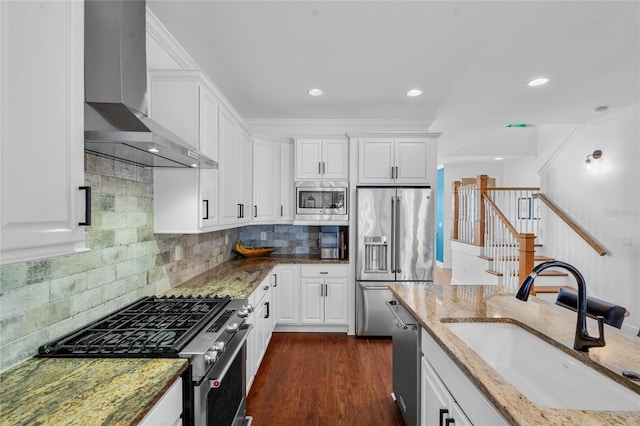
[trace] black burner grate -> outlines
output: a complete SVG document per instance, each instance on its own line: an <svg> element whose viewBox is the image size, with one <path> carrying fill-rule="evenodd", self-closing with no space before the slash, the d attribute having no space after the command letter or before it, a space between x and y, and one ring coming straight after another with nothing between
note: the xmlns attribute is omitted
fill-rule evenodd
<svg viewBox="0 0 640 426"><path fill-rule="evenodd" d="M164 297L150 296L142 299L39 348L39 356L111 356L115 357L176 356L196 334L220 312L229 301L230 297Z"/></svg>

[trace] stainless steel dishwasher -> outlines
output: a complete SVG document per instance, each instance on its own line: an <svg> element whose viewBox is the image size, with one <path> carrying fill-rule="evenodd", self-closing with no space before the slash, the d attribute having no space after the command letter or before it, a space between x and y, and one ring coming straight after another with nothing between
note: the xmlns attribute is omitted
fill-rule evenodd
<svg viewBox="0 0 640 426"><path fill-rule="evenodd" d="M391 299L385 303L394 316L394 326L392 332L392 361L393 383L393 394L407 426L418 426L420 421L420 409L419 405L420 397L420 332L417 320L396 300Z"/></svg>

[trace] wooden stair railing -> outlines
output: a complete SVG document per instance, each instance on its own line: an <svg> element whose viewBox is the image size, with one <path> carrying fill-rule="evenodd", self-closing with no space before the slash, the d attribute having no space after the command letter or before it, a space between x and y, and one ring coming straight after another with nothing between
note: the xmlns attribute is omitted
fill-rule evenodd
<svg viewBox="0 0 640 426"><path fill-rule="evenodd" d="M534 196L539 199L546 205L576 233L596 251L600 256L604 256L609 252L603 247L578 224L546 196L542 193L539 193Z"/></svg>

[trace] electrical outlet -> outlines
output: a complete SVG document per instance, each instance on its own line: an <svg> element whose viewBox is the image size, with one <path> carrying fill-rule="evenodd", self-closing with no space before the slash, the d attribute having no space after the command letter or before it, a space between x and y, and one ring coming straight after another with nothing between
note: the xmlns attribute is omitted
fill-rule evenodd
<svg viewBox="0 0 640 426"><path fill-rule="evenodd" d="M260 234L260 239L264 241L265 239L266 241L266 232L264 231L263 230Z"/></svg>
<svg viewBox="0 0 640 426"><path fill-rule="evenodd" d="M228 245L229 243L229 236L227 233L225 236L225 245Z"/></svg>
<svg viewBox="0 0 640 426"><path fill-rule="evenodd" d="M623 237L622 240L622 245L625 246L632 246L632 237Z"/></svg>
<svg viewBox="0 0 640 426"><path fill-rule="evenodd" d="M178 246L175 247L174 256L174 260L177 261L181 260L183 256L183 254L182 247L178 245Z"/></svg>

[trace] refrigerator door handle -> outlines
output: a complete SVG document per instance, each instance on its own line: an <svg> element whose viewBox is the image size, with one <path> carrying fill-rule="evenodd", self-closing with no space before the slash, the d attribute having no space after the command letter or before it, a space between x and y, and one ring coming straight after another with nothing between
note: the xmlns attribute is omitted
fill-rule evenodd
<svg viewBox="0 0 640 426"><path fill-rule="evenodd" d="M401 216L401 200L400 196L397 196L396 199L395 225L395 231L394 229L395 238L393 242L394 247L395 261L394 259L396 273L401 273L400 263L400 252L399 248L400 244L400 236L401 222L400 224Z"/></svg>
<svg viewBox="0 0 640 426"><path fill-rule="evenodd" d="M396 265L395 261L396 259L395 250L395 246L396 218L396 209L395 198L393 195L391 198L391 257L390 255L391 263L391 273L396 273Z"/></svg>

